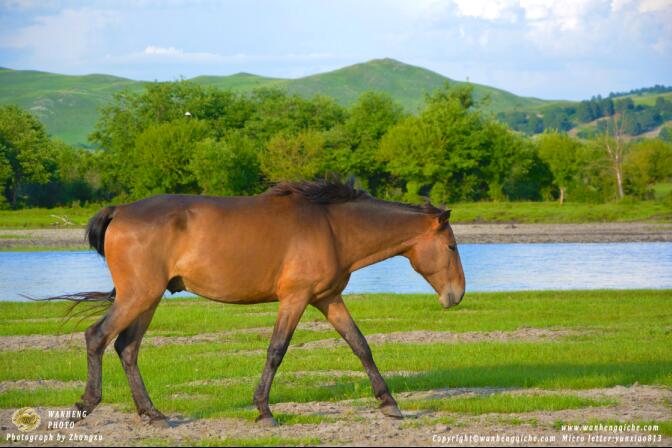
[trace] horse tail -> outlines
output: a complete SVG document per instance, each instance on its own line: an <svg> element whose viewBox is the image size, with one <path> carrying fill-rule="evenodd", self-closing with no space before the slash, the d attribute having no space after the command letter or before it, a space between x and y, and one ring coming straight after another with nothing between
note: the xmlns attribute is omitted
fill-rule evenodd
<svg viewBox="0 0 672 448"><path fill-rule="evenodd" d="M109 308L114 302L116 295L116 289L113 288L110 292L84 292L68 294L44 298L34 298L29 296L23 295L22 296L32 301L42 302L57 301L63 300L72 302L66 313L64 324L72 317L75 307L83 303L94 304L93 309L93 313L89 312L80 321L92 315L101 308ZM97 253L104 257L104 243L106 230L114 216L115 210L115 206L110 206L102 209L89 220L86 229L86 237L91 247L97 251Z"/></svg>
<svg viewBox="0 0 672 448"><path fill-rule="evenodd" d="M45 298L36 298L25 295L23 297L36 302L45 302L66 300L73 303L67 309L62 322L61 327L67 323L72 317L80 317L79 322L93 316L97 315L106 310L113 304L116 296L116 289L113 288L110 292L84 292L67 294ZM83 310L74 313L75 308L82 303L85 303L93 305Z"/></svg>
<svg viewBox="0 0 672 448"><path fill-rule="evenodd" d="M90 246L98 252L101 256L105 257L104 250L105 233L115 213L116 207L112 206L104 208L91 218L88 223L86 229L86 237L88 240Z"/></svg>

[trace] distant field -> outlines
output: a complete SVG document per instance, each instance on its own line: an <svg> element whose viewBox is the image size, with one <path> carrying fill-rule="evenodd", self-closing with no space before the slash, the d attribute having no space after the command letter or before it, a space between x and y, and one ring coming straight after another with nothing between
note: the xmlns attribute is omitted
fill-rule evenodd
<svg viewBox="0 0 672 448"><path fill-rule="evenodd" d="M0 229L46 228L73 227L85 226L88 221L102 206L88 206L90 207L65 208L61 207L49 209L43 208L37 208L17 210L0 210Z"/></svg>
<svg viewBox="0 0 672 448"><path fill-rule="evenodd" d="M668 101L672 100L672 92L667 92L663 93L651 93L639 95L629 95L626 97L618 97L614 99L627 98L632 98L633 102L637 105L641 104L649 106L654 106L656 101L658 97L663 97Z"/></svg>
<svg viewBox="0 0 672 448"><path fill-rule="evenodd" d="M352 433L350 440L363 440L359 432L417 438L418 443L437 432L437 425L448 425L458 431L505 431L555 433L562 424L598 422L659 424L656 434L671 435L670 388L672 384L672 291L583 291L468 294L458 307L443 311L434 296L381 294L345 297L352 314L370 340L375 358L408 419L399 423L380 420L360 363L344 344L334 345L337 336L315 309L307 309L271 392L271 405L283 426L260 433L253 425L252 393L261 371L278 304L247 306L222 305L204 300L167 300L160 305L140 355L140 366L154 403L167 414L214 422L200 425L234 438L275 437L291 438L286 444L324 443L333 444ZM20 342L28 335L40 344L49 344L49 338L85 328L92 320L60 327L66 304L0 303L0 412L23 406L69 406L78 399L86 373L85 349L79 338L41 347ZM110 348L104 358L103 404L114 404L121 413L134 412L129 389L116 354ZM212 433L191 435L194 441L177 440L178 444L206 444ZM163 444L180 432L152 433ZM124 416L101 407L112 423ZM104 430L105 423L87 430Z"/></svg>
<svg viewBox="0 0 672 448"><path fill-rule="evenodd" d="M657 199L658 198L663 198L667 196L672 194L672 182L668 182L670 183L659 183L654 186L654 193Z"/></svg>
<svg viewBox="0 0 672 448"><path fill-rule="evenodd" d="M453 212L450 220L455 223L485 222L498 223L576 223L645 221L650 222L672 222L672 209L663 202L651 200L631 203L621 202L598 204L566 202L562 207L556 202L478 202L453 204L449 205ZM0 210L0 229L18 229L71 227L84 226L87 222L102 206L98 205L78 208L60 208L48 209ZM663 197L672 189L672 184L661 184L656 187L656 196Z"/></svg>
<svg viewBox="0 0 672 448"><path fill-rule="evenodd" d="M453 212L450 219L454 222L507 222L530 223L572 223L648 221L655 222L672 222L672 210L670 206L658 201L639 201L634 203L620 202L598 204L567 202L561 206L558 202L482 202L464 203L451 205Z"/></svg>

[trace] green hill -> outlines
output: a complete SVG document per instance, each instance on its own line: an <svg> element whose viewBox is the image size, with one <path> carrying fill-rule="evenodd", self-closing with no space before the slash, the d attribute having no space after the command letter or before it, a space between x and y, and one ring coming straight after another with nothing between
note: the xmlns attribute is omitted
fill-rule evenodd
<svg viewBox="0 0 672 448"><path fill-rule="evenodd" d="M188 80L201 85L215 87L221 89L229 89L237 91L246 91L261 87L267 87L284 83L286 80L275 78L264 77L248 73L239 73L227 76L199 76Z"/></svg>
<svg viewBox="0 0 672 448"><path fill-rule="evenodd" d="M72 144L83 144L87 142L87 136L93 129L98 117L98 108L108 103L115 92L126 88L137 90L142 89L143 83L123 78L107 75L69 76L36 71L16 71L8 69L0 69L0 104L15 104L33 113L43 122L50 133Z"/></svg>
<svg viewBox="0 0 672 448"><path fill-rule="evenodd" d="M303 95L311 95L319 92L326 95L332 96L347 105L353 103L361 93L367 90L383 91L389 94L407 110L413 112L417 111L424 103L424 95L442 86L447 82L453 85L463 85L467 83L453 80L437 73L423 68L402 63L392 59L380 59L350 66L330 72L315 75L291 81L288 87L290 91ZM476 99L481 100L488 95L489 101L486 109L496 112L521 107L528 108L540 106L549 102L540 99L517 96L507 91L483 85L472 83Z"/></svg>
<svg viewBox="0 0 672 448"><path fill-rule="evenodd" d="M38 116L51 134L71 144L85 144L98 118L98 109L109 102L115 92L123 89L140 90L146 83L114 76L97 74L82 76L72 76L33 71L20 71L0 68L0 104L16 104ZM190 80L201 85L246 92L259 87L277 87L302 96L309 97L319 94L334 97L341 105L350 106L364 91L373 90L388 93L408 111L415 112L422 106L425 94L442 86L446 81L460 85L465 83L452 80L432 71L390 59L381 59L345 67L337 70L296 79L270 78L247 73L240 73L228 76L200 76ZM518 109L533 109L556 103L535 98L521 97L506 91L483 85L473 84L477 100L490 97L485 109L494 112Z"/></svg>
<svg viewBox="0 0 672 448"><path fill-rule="evenodd" d="M231 88L235 90L246 90L262 86L282 88L292 93L307 97L311 97L318 94L332 97L345 107L353 104L362 93L369 90L387 92L409 112L415 112L424 104L424 95L443 86L445 82L457 85L462 85L467 83L453 80L430 70L407 64L391 59L378 59L364 63L356 64L332 71L295 79L266 78L244 73L221 77L213 76L193 78L195 82L220 88ZM542 106L550 102L541 99L517 96L509 92L484 85L473 84L476 98L480 100L487 96L491 99L485 109L495 112L520 108L528 109Z"/></svg>

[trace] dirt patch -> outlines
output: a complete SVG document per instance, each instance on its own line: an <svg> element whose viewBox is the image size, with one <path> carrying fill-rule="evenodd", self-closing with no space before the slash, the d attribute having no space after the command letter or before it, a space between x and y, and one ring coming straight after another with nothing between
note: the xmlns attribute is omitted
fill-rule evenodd
<svg viewBox="0 0 672 448"><path fill-rule="evenodd" d="M20 247L27 248L34 247L82 249L88 247L85 237L85 232L83 228L67 228L65 229L44 229L10 230L0 230L0 235L3 235L0 239L0 250L9 250Z"/></svg>
<svg viewBox="0 0 672 448"><path fill-rule="evenodd" d="M344 446L395 446L446 445L435 437L496 436L523 436L527 435L555 437L557 442L542 445L567 445L562 436L613 436L614 432L562 432L556 425L556 421L579 422L602 421L612 419L624 422L663 421L672 419L672 410L664 403L672 398L672 392L667 388L635 385L630 387L619 387L579 391L511 390L470 388L427 391L398 394L399 398L427 399L469 394L479 395L497 393L536 394L570 393L590 397L608 397L617 399L618 404L611 406L566 410L554 412L535 412L515 414L488 414L474 416L423 411L404 412L405 420L400 421L387 419L372 405L362 406L362 400L351 400L335 402L279 403L271 406L276 415L287 414L309 416L323 420L318 424L302 424L261 427L246 419L221 418L207 419L191 419L175 414L169 416L169 428L161 429L147 425L133 414L122 412L110 405L102 405L72 430L45 431L47 408L37 408L44 421L39 430L30 434L62 434L77 433L86 436L96 435L103 438L92 442L68 442L75 445L134 445L145 443L150 439L166 441L178 445L205 439L254 439L273 436L288 439L317 438L321 444ZM1 409L0 420L3 431L17 433L11 422L12 409ZM672 441L670 437L665 436L645 445L669 446ZM634 431L620 435L650 435L655 433ZM571 444L582 446L599 444L579 441ZM463 445L494 445L472 441ZM515 445L540 445L524 441ZM613 446L631 444L608 443ZM510 423L516 419L520 424ZM457 441L448 445L459 445Z"/></svg>
<svg viewBox="0 0 672 448"><path fill-rule="evenodd" d="M522 328L514 331L468 332L457 333L420 330L422 331L398 332L367 335L366 339L371 344L389 344L393 343L410 344L458 343L495 342L509 342L516 341L533 342L554 341L568 336L586 333L575 330L563 329ZM346 344L343 340L334 338L314 341L298 344L294 347L306 349L333 347Z"/></svg>
<svg viewBox="0 0 672 448"><path fill-rule="evenodd" d="M0 336L0 352L9 351L38 350L66 350L85 347L85 340L82 332L62 335L22 335ZM238 329L212 333L205 333L187 336L147 336L143 341L143 345L160 346L174 344L185 344L211 342L220 343L230 342L233 336L243 334L257 334L264 337L270 337L272 333L272 327L257 327L251 328ZM329 331L333 328L326 322L308 322L299 324L298 329L317 332Z"/></svg>
<svg viewBox="0 0 672 448"><path fill-rule="evenodd" d="M618 242L672 242L672 224L624 223L589 223L587 224L453 224L452 228L459 243L595 243Z"/></svg>
<svg viewBox="0 0 672 448"><path fill-rule="evenodd" d="M62 335L22 335L0 336L0 352L12 351L35 350L66 350L74 348L81 348L85 347L84 333L73 333Z"/></svg>
<svg viewBox="0 0 672 448"><path fill-rule="evenodd" d="M76 388L84 388L85 383L81 381L73 381L43 380L19 380L15 381L0 381L0 393L13 390L19 390L24 391L35 390L41 388L59 389Z"/></svg>

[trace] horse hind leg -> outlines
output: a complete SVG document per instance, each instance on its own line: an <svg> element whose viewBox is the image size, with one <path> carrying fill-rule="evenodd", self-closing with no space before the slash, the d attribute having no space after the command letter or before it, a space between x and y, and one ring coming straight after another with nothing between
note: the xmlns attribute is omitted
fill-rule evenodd
<svg viewBox="0 0 672 448"><path fill-rule="evenodd" d="M140 345L143 337L153 317L156 307L155 306L140 315L131 325L120 333L116 340L114 345L115 349L118 354L128 379L129 384L138 414L141 418L146 418L151 425L162 427L167 427L166 417L156 409L150 398L139 370L137 362Z"/></svg>
<svg viewBox="0 0 672 448"><path fill-rule="evenodd" d="M158 300L152 300L142 299L136 300L123 295L117 288L117 295L113 304L105 316L85 331L87 354L88 376L85 391L80 400L75 406L77 410L81 412L81 418L91 413L102 399L102 359L105 349L116 336L128 327L146 311L155 307Z"/></svg>

